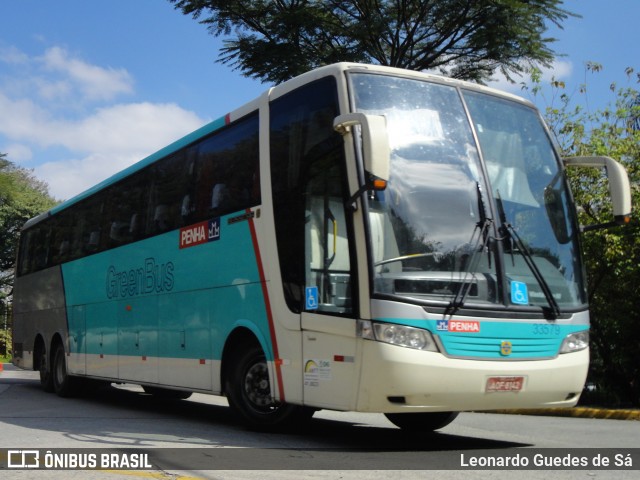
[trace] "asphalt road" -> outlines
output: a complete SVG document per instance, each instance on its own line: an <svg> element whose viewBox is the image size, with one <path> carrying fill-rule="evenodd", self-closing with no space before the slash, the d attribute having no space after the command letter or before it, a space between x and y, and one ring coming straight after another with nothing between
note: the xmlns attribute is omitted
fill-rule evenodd
<svg viewBox="0 0 640 480"><path fill-rule="evenodd" d="M103 452L116 452L116 462L148 458L152 467L141 470L43 470L13 469L0 471L2 479L149 479L286 479L290 478L345 479L387 478L400 475L402 479L425 478L456 479L462 478L575 479L640 479L640 450L640 435L640 423L632 421L550 417L480 413L463 413L450 425L436 433L412 436L396 428L381 415L320 411L305 428L285 433L267 433L248 430L237 423L222 398L198 394L185 401L156 401L136 386L126 385L104 388L77 398L65 399L41 391L36 373L20 371L6 364L0 375L0 455L7 455L8 449L48 451L69 462L69 454L95 455L98 463ZM521 462L510 470L481 469L483 463L493 461ZM609 469L619 460L619 470L601 469L594 466L602 458L610 459ZM136 454L122 460L122 452ZM549 462L557 464L546 471Z"/></svg>

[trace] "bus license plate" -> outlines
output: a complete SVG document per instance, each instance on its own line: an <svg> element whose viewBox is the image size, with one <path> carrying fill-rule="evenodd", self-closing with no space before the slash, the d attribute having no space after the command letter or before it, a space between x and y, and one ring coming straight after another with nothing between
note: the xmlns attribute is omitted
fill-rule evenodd
<svg viewBox="0 0 640 480"><path fill-rule="evenodd" d="M516 376L514 377L490 377L487 379L485 391L488 392L517 392L521 391L524 383L524 376Z"/></svg>

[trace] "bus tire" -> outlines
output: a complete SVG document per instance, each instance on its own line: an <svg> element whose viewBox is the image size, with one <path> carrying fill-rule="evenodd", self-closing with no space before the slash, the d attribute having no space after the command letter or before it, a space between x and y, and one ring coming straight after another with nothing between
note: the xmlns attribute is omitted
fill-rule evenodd
<svg viewBox="0 0 640 480"><path fill-rule="evenodd" d="M225 377L225 391L230 407L237 415L242 423L250 427L263 430L288 428L302 423L313 415L314 410L300 406L277 402L272 399L267 361L262 349L257 345L252 345L230 360Z"/></svg>
<svg viewBox="0 0 640 480"><path fill-rule="evenodd" d="M69 397L75 395L76 391L76 379L68 374L66 364L65 351L62 344L58 343L54 348L52 359L53 359L51 373L54 389L56 394L61 397Z"/></svg>
<svg viewBox="0 0 640 480"><path fill-rule="evenodd" d="M387 419L400 428L409 432L427 432L440 429L450 424L458 416L458 412L421 412L417 413L385 413Z"/></svg>
<svg viewBox="0 0 640 480"><path fill-rule="evenodd" d="M38 367L41 387L44 391L49 393L54 392L53 375L50 366L49 356L47 351L43 344L41 344L38 349L38 353L36 354L39 359L39 363Z"/></svg>

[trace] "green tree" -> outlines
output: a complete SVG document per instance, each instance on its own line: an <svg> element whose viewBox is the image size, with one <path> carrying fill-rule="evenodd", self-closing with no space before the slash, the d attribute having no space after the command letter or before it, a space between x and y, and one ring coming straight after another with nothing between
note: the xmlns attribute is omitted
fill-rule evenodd
<svg viewBox="0 0 640 480"><path fill-rule="evenodd" d="M545 36L549 23L560 27L563 21L574 14L562 8L563 0L412 0L394 1L372 0L168 0L186 15L191 15L205 25L213 35L227 37L217 61L240 70L246 76L269 82L279 83L318 66L341 61L365 62L416 70L439 70L453 77L481 81L487 79L498 70L507 76L524 71L533 64L550 65L555 55L549 46L555 39Z"/></svg>
<svg viewBox="0 0 640 480"><path fill-rule="evenodd" d="M586 261L591 317L591 358L590 380L605 397L598 399L606 403L640 405L640 365L638 354L640 342L640 303L637 299L640 288L640 223L635 219L631 225L612 229L598 230L583 234L582 243ZM546 106L546 114L549 125L555 133L564 156L603 155L615 158L626 167L632 186L632 203L636 209L640 202L640 130L637 125L640 114L640 92L633 85L640 85L640 75L635 75L632 68L626 70L631 86L623 87L613 84L609 87L615 97L611 104L595 112L589 112L584 105L588 105L588 84L583 84L576 95L569 95L561 82L552 81L553 99L559 104ZM611 220L611 210L607 200L607 182L604 174L586 169L575 169L568 172L581 222L585 225L603 223ZM586 68L588 72L596 73L602 70L601 64L589 63Z"/></svg>

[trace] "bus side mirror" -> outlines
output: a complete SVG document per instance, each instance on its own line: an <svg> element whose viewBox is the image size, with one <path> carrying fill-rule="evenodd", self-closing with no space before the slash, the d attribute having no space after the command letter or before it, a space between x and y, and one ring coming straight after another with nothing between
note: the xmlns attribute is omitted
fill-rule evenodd
<svg viewBox="0 0 640 480"><path fill-rule="evenodd" d="M351 127L357 125L361 125L362 141L362 146L365 170L373 177L386 182L389 177L389 168L390 150L385 117L381 115L370 115L357 112L340 115L334 119L334 129L343 136L352 131Z"/></svg>
<svg viewBox="0 0 640 480"><path fill-rule="evenodd" d="M614 220L613 224L626 224L630 222L631 212L631 193L629 181L627 173L623 166L612 158L604 156L588 156L583 157L574 157L564 158L563 162L566 167L590 167L605 168L606 170L609 182L609 191L613 207ZM610 224L592 226L586 229L592 229L604 226L610 226Z"/></svg>
<svg viewBox="0 0 640 480"><path fill-rule="evenodd" d="M343 136L350 135L353 126L360 125L361 129L362 148L364 167L368 177L363 185L351 196L346 205L354 211L357 209L357 200L365 191L380 190L385 190L389 178L390 162L390 149L386 125L386 117L379 115L370 115L357 112L340 115L334 119L334 129Z"/></svg>

